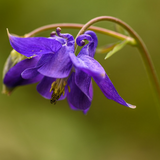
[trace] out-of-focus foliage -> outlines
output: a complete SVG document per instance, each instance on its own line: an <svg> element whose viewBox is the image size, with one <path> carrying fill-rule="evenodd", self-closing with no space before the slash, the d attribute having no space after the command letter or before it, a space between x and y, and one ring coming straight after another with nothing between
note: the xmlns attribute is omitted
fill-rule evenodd
<svg viewBox="0 0 160 160"><path fill-rule="evenodd" d="M129 103L136 105L137 109L133 110L118 104L105 98L94 82L94 98L90 109L87 115L83 115L81 112L70 110L66 100L59 102L55 105L51 105L49 101L42 98L36 91L36 85L26 86L15 89L11 96L0 95L0 159L5 160L70 160L74 159L79 160L102 160L106 159L113 160L144 160L159 159L160 155L160 120L154 102L150 85L139 52L134 47L126 46L109 59L104 60L105 54L97 54L95 57L103 66L121 96ZM154 0L124 0L120 1L116 0L108 1L104 0L100 1L86 1L60 0L62 1L44 0L40 1L36 0L29 1L25 0L0 0L0 17L1 21L0 30L1 39L0 40L0 52L1 56L0 60L1 76L3 66L11 50L6 31L8 27L10 32L22 36L27 33L36 28L47 24L68 22L75 23L85 23L92 18L103 15L115 16L123 20L138 32L147 45L159 77L160 75L160 48L158 47L160 42L160 19L158 16L160 13L159 7L160 1ZM99 46L116 42L117 40L98 33L99 42ZM96 25L110 29L115 29L114 24L109 22L101 22ZM62 32L69 32L75 36L79 30L62 29ZM50 32L45 32L40 36L49 36Z"/></svg>
<svg viewBox="0 0 160 160"><path fill-rule="evenodd" d="M126 40L122 41L120 41L116 43L103 46L99 48L97 48L96 53L101 53L99 54L106 53L107 53L105 57L105 59L109 58L110 57L114 54L116 53L120 50L125 46L127 45L128 41Z"/></svg>

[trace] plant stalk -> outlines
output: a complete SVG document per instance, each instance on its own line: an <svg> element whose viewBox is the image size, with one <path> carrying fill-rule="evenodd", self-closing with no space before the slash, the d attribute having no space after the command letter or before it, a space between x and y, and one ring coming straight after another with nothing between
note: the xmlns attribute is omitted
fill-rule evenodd
<svg viewBox="0 0 160 160"><path fill-rule="evenodd" d="M82 34L92 25L97 22L102 21L110 21L118 24L128 31L132 37L136 40L136 43L134 45L137 47L141 54L141 56L143 60L146 70L148 74L148 76L153 87L153 90L155 94L156 103L158 108L159 114L160 116L160 84L153 64L149 53L146 46L145 45L143 41L137 33L127 24L121 20L117 18L109 16L101 16L93 19L88 22L82 27L77 36L77 37Z"/></svg>
<svg viewBox="0 0 160 160"><path fill-rule="evenodd" d="M84 25L85 24L69 23L61 23L57 24L52 24L44 26L41 27L34 30L27 34L25 34L25 37L32 37L42 32L43 31L45 31L57 28L58 27L62 28L66 28L81 29ZM113 37L117 39L123 40L127 39L129 40L129 44L134 45L136 44L136 42L132 37L126 36L122 34L106 29L99 27L94 26L90 26L89 29L93 31L107 35Z"/></svg>
<svg viewBox="0 0 160 160"><path fill-rule="evenodd" d="M158 103L156 103L159 109L159 115L160 113L160 86L158 78L148 51L143 41L135 31L127 24L121 20L117 18L109 16L99 16L101 17L97 17L91 20L84 25L83 24L69 23L65 23L53 24L40 27L25 35L25 37L31 37L36 35L43 31L54 29L58 27L62 28L66 28L81 29L78 34L77 37L82 34L88 29L92 30L96 32L108 35L121 40L125 40L125 39L129 40L129 44L137 47L141 54L148 76L153 87L153 91L154 91L157 102ZM122 34L106 29L94 26L91 26L95 23L100 21L110 21L116 23L120 25L130 33L131 37L126 36ZM76 43L75 46L76 48Z"/></svg>

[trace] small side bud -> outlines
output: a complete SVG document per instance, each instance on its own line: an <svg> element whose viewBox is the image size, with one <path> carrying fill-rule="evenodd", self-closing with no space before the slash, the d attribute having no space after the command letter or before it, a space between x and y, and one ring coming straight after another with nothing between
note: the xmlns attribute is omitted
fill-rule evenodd
<svg viewBox="0 0 160 160"><path fill-rule="evenodd" d="M14 50L12 50L10 54L5 63L3 70L3 78L4 78L7 72L14 66L19 62L27 58L23 55L22 55L16 51ZM14 88L9 88L5 85L3 83L2 93L5 94L10 95L10 94L13 89Z"/></svg>

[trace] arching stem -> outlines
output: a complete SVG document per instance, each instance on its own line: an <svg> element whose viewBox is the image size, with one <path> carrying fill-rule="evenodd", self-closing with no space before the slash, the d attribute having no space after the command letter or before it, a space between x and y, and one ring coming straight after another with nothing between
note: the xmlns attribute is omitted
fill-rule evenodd
<svg viewBox="0 0 160 160"><path fill-rule="evenodd" d="M39 33L44 31L57 28L57 27L66 28L81 29L78 34L77 37L81 34L82 34L88 29L93 30L93 31L108 35L121 40L125 40L125 39L129 40L129 44L138 48L140 52L146 69L151 83L153 87L157 103L156 103L159 109L160 109L160 86L158 78L152 62L148 51L144 43L137 33L127 24L119 19L114 17L108 16L102 16L100 17L94 18L84 25L83 24L67 23L63 23L47 25L36 29L29 33L24 36L26 37L30 37L34 36ZM97 22L99 22L100 21L110 21L118 24L125 28L129 33L130 33L131 37L126 36L116 32L102 28L94 26L90 26Z"/></svg>
<svg viewBox="0 0 160 160"><path fill-rule="evenodd" d="M131 36L135 39L137 43L135 43L135 45L139 50L141 54L143 61L149 77L151 83L153 87L157 103L156 103L158 107L159 113L160 115L160 86L158 78L152 62L148 51L144 43L137 33L127 24L121 20L117 18L109 16L99 16L101 17L97 17L91 20L82 27L77 36L77 37L82 34L92 25L97 22L102 21L110 21L116 23L120 25L129 32ZM75 45L76 47L76 44Z"/></svg>
<svg viewBox="0 0 160 160"><path fill-rule="evenodd" d="M31 37L36 35L44 31L45 31L57 28L58 27L62 28L66 28L81 29L84 25L84 24L68 23L61 23L57 24L52 24L44 26L41 27L34 30L27 34L25 34L25 37ZM122 40L126 40L125 39L129 40L129 44L134 45L136 44L136 41L132 38L116 32L106 29L99 27L94 26L90 26L89 29L99 33L105 34L112 37Z"/></svg>

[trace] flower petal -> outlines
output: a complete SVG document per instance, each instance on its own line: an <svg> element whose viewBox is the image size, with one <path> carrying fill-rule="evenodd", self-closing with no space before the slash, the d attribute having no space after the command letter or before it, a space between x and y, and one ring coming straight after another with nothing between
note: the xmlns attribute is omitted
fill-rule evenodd
<svg viewBox="0 0 160 160"><path fill-rule="evenodd" d="M58 51L62 46L61 43L55 40L50 38L40 37L35 37L23 38L14 36L10 34L9 33L9 38L11 46L18 52L28 57L30 57L36 55L40 55L48 53L54 53Z"/></svg>
<svg viewBox="0 0 160 160"><path fill-rule="evenodd" d="M72 110L77 110L79 109L75 108L68 100L69 105Z"/></svg>
<svg viewBox="0 0 160 160"><path fill-rule="evenodd" d="M98 39L96 35L93 31L86 31L85 34L79 36L76 40L76 41L79 46L83 46L81 44L82 40L86 39L87 41L88 39L89 43L83 47L77 57L79 57L81 55L87 55L93 58L95 54L96 48L98 43Z"/></svg>
<svg viewBox="0 0 160 160"><path fill-rule="evenodd" d="M132 108L135 108L135 106L129 104L124 101L120 96L116 90L114 86L109 78L107 74L106 74L105 78L100 80L93 77L95 81L100 88L104 95L109 99L111 99L122 105Z"/></svg>
<svg viewBox="0 0 160 160"><path fill-rule="evenodd" d="M51 85L56 79L48 77L44 77L37 86L37 90L43 97L47 99L51 99L52 92L50 92L51 86Z"/></svg>
<svg viewBox="0 0 160 160"><path fill-rule="evenodd" d="M47 99L51 99L51 98L53 91L51 93L50 91L52 83L56 80L55 78L45 77L44 77L37 86L37 90L39 93L40 94L45 98ZM62 94L58 100L62 100L66 98L67 93L68 91L66 86L65 90L65 94L64 95Z"/></svg>
<svg viewBox="0 0 160 160"><path fill-rule="evenodd" d="M26 79L30 79L38 75L39 74L41 73L38 72L36 67L33 68L31 68L24 70L21 74L22 78Z"/></svg>
<svg viewBox="0 0 160 160"><path fill-rule="evenodd" d="M34 77L39 74L40 74L37 70L42 64L46 62L47 64L47 60L44 58L42 57L49 55L53 55L51 54L47 54L40 56L36 56L40 59L37 60L40 60L36 63L35 67L25 69L21 74L22 78L27 79L33 78Z"/></svg>
<svg viewBox="0 0 160 160"><path fill-rule="evenodd" d="M55 35L52 37L48 37L51 39L53 39L60 42L62 45L68 42L67 41L65 38L63 38Z"/></svg>
<svg viewBox="0 0 160 160"><path fill-rule="evenodd" d="M94 44L94 46L91 46L94 48L89 48L93 51L94 49L94 52L98 44L98 39L96 33L92 31L89 30L84 33L87 34L91 36L93 40ZM90 53L90 56L94 57L95 51L94 53Z"/></svg>
<svg viewBox="0 0 160 160"><path fill-rule="evenodd" d="M7 86L13 88L11 87L16 87L16 86L28 84L35 83L41 80L43 76L42 75L38 75L31 79L26 80L21 77L21 73L27 68L34 67L39 59L39 57L34 57L30 59L28 59L22 60L22 61L18 63L7 72L4 78L4 84Z"/></svg>
<svg viewBox="0 0 160 160"><path fill-rule="evenodd" d="M70 73L70 71L72 67L72 63L68 54L69 51L70 53L70 50L68 50L67 46L63 46L59 51L58 53L52 54L47 54L45 57L44 55L42 61L44 58L45 63L38 69L38 73L39 72L45 76L46 76L54 78L63 78L68 77L68 76ZM73 52L72 53L73 55Z"/></svg>
<svg viewBox="0 0 160 160"><path fill-rule="evenodd" d="M37 75L31 79L23 79L21 83L19 84L21 85L25 85L39 82L39 80L40 82L43 77L44 76L39 74Z"/></svg>
<svg viewBox="0 0 160 160"><path fill-rule="evenodd" d="M91 98L92 100L93 96L93 92L92 81L90 83L89 91L89 95ZM72 110L79 110L75 107L74 107L68 100L69 105ZM90 107L86 108L88 109L83 110L83 113L86 114L88 113L86 112L88 112ZM89 97L89 99L90 99L90 98Z"/></svg>
<svg viewBox="0 0 160 160"><path fill-rule="evenodd" d="M87 113L89 110L89 108L85 110L82 112L85 114L87 114Z"/></svg>
<svg viewBox="0 0 160 160"><path fill-rule="evenodd" d="M68 91L68 86L65 87L65 91L64 95L62 94L58 100L59 102L59 100L63 100L67 97Z"/></svg>
<svg viewBox="0 0 160 160"><path fill-rule="evenodd" d="M90 86L92 88L91 80L91 76L90 76L84 72L78 69L76 69L75 74L75 82L76 84L87 97L92 100L93 95L93 90L94 89L90 90ZM91 91L92 93L90 93Z"/></svg>
<svg viewBox="0 0 160 160"><path fill-rule="evenodd" d="M87 55L82 55L78 57L80 58L77 58L74 54L70 54L70 57L72 61L75 66L76 67L80 69L91 76L104 78L105 76L105 72L104 68L100 65L100 63L93 58Z"/></svg>
<svg viewBox="0 0 160 160"><path fill-rule="evenodd" d="M91 99L88 98L79 88L75 83L75 73L72 73L72 74L69 79L68 82L69 87L70 85L70 91L67 95L67 100L68 98L69 104L70 104L75 108L79 110L82 110L83 111L89 108L91 104Z"/></svg>

